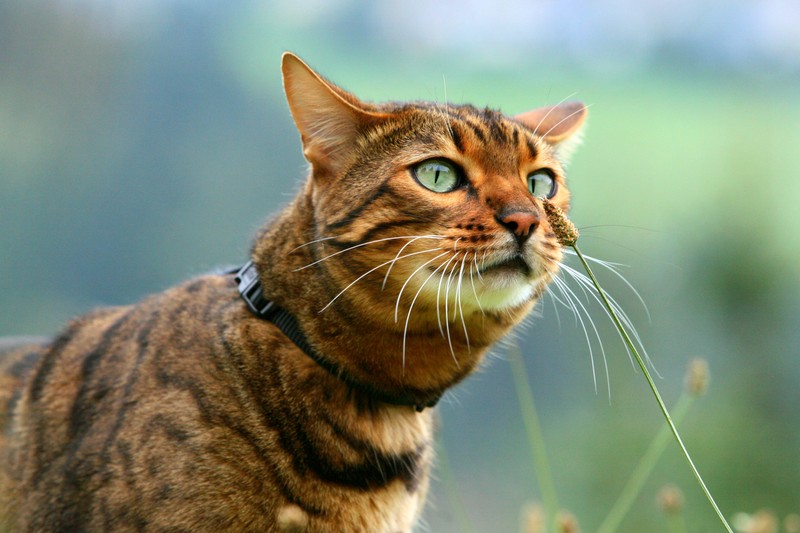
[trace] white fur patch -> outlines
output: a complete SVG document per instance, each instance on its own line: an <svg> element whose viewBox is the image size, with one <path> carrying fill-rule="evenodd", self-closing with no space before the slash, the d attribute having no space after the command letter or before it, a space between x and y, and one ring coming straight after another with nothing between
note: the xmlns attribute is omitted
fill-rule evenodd
<svg viewBox="0 0 800 533"><path fill-rule="evenodd" d="M416 306L423 302L431 306L440 305L443 309L446 300L450 309L457 309L465 314L482 311L500 311L517 307L531 299L536 290L544 280L540 277L532 281L521 273L515 272L503 271L501 272L487 272L479 276L473 272L471 278L468 272L460 276L458 272L452 276L436 274L427 281L421 291L419 286L426 278L422 276L416 276L409 285L417 285L413 292L420 291Z"/></svg>

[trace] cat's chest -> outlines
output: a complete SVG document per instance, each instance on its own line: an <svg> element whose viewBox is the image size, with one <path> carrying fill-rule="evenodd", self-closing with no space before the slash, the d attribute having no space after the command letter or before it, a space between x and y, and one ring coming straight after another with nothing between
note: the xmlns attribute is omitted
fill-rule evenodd
<svg viewBox="0 0 800 533"><path fill-rule="evenodd" d="M433 458L433 414L429 411L417 413L410 409L391 408L373 416L351 420L349 437L350 444L357 441L365 446L362 467L366 467L362 475L369 469L376 467L367 485L339 492L332 486L328 487L327 495L337 501L328 501L335 515L329 524L319 523L320 531L337 524L337 531L368 531L392 533L411 532L422 512L429 485L429 474ZM315 531L313 518L310 530Z"/></svg>
<svg viewBox="0 0 800 533"><path fill-rule="evenodd" d="M359 510L350 517L350 524L353 532L362 531L371 531L383 533L411 533L421 513L424 502L424 490L409 493L401 483L382 491L366 494L359 503L351 499L347 504L351 512ZM345 517L344 524L348 521Z"/></svg>

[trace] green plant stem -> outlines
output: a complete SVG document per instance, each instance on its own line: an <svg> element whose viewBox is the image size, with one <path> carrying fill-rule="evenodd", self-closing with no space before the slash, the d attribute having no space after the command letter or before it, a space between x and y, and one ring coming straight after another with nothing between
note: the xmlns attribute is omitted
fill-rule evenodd
<svg viewBox="0 0 800 533"><path fill-rule="evenodd" d="M513 377L523 421L531 448L533 461L540 490L541 490L547 525L554 530L555 526L555 518L559 509L557 494L547 457L546 448L539 418L535 408L533 396L520 350L514 341L509 351Z"/></svg>
<svg viewBox="0 0 800 533"><path fill-rule="evenodd" d="M719 519L729 533L734 533L721 512L702 478L681 438L665 404L643 360L606 296L584 256L576 245L571 245L598 292L604 305L609 312L616 327L623 338L626 345L631 350L651 389L671 431L701 488L717 515Z"/></svg>
<svg viewBox="0 0 800 533"><path fill-rule="evenodd" d="M659 459L665 450L671 435L669 426L662 426L635 468L603 522L596 533L611 533L617 530L623 519L627 514ZM694 401L695 397L685 391L674 406L672 417L677 425L682 421Z"/></svg>
<svg viewBox="0 0 800 533"><path fill-rule="evenodd" d="M670 515L667 519L668 528L670 533L687 533L686 525L684 520L682 514L673 514L675 515Z"/></svg>
<svg viewBox="0 0 800 533"><path fill-rule="evenodd" d="M454 513L459 524L459 530L468 533L477 533L469 517L466 506L460 494L444 443L440 438L437 452L439 467L442 474L446 493L454 510Z"/></svg>

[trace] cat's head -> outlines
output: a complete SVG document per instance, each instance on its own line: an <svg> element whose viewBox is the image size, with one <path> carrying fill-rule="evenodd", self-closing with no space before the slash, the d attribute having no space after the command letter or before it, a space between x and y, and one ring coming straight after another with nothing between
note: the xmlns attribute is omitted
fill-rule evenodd
<svg viewBox="0 0 800 533"><path fill-rule="evenodd" d="M440 327L446 322L466 326L480 316L526 313L558 270L562 250L543 213L541 197L568 211L570 195L564 178L564 159L576 141L587 112L585 105L575 102L540 108L508 118L496 111L446 103L366 103L319 76L296 56L286 53L283 59L284 84L291 112L302 138L304 153L312 168L306 191L313 209L313 259L332 285L333 305L353 306L380 321L395 321L399 329Z"/></svg>

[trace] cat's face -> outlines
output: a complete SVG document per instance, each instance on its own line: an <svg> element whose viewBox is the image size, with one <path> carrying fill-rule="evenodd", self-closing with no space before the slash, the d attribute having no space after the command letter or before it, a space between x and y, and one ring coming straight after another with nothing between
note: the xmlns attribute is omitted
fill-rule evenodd
<svg viewBox="0 0 800 533"><path fill-rule="evenodd" d="M398 327L431 327L460 322L465 326L483 314L528 309L557 271L562 252L542 210L541 198L547 198L566 211L570 203L561 157L585 118L585 106L575 103L539 109L510 119L494 111L465 106L426 103L373 105L365 103L320 78L294 56L284 58L284 75L290 107L303 139L305 155L312 165L310 193L313 197L315 229L314 258L339 295L333 305L357 301L359 308L371 309L375 316L397 321Z"/></svg>

